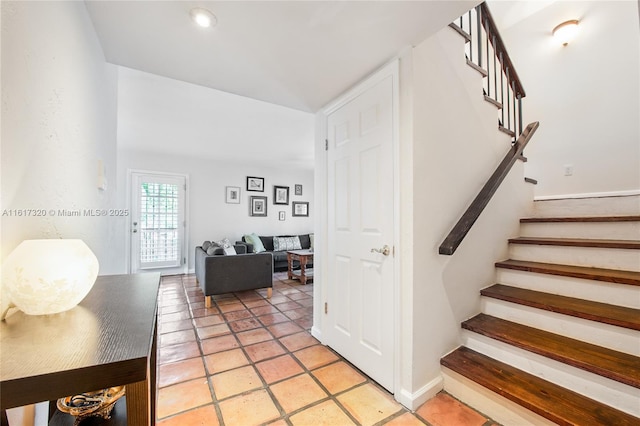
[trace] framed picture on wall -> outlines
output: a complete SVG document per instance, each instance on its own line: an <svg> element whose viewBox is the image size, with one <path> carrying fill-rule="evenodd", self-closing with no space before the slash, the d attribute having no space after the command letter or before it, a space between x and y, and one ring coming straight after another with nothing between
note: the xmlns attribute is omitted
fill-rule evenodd
<svg viewBox="0 0 640 426"><path fill-rule="evenodd" d="M249 215L259 217L267 217L267 196L252 196L248 198L250 200L249 204L250 208Z"/></svg>
<svg viewBox="0 0 640 426"><path fill-rule="evenodd" d="M247 191L260 192L264 192L264 178L257 177L247 176L246 189Z"/></svg>
<svg viewBox="0 0 640 426"><path fill-rule="evenodd" d="M279 219L280 221L284 221L286 216L286 215L285 211L280 211L279 214Z"/></svg>
<svg viewBox="0 0 640 426"><path fill-rule="evenodd" d="M309 216L309 202L292 202L292 216L299 217L305 217Z"/></svg>
<svg viewBox="0 0 640 426"><path fill-rule="evenodd" d="M225 199L226 203L233 204L240 204L240 187L236 187L228 186L226 188L226 197Z"/></svg>
<svg viewBox="0 0 640 426"><path fill-rule="evenodd" d="M302 196L303 194L303 186L300 184L295 184L295 195L298 196Z"/></svg>
<svg viewBox="0 0 640 426"><path fill-rule="evenodd" d="M288 205L289 203L289 187L281 186L274 186L274 199L273 203L277 205Z"/></svg>

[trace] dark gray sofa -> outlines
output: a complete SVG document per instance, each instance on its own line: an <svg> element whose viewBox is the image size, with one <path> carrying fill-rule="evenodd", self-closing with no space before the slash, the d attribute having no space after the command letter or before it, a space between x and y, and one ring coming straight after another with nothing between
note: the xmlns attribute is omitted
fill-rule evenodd
<svg viewBox="0 0 640 426"><path fill-rule="evenodd" d="M274 251L273 236L259 236L267 253L273 253L273 261L274 271L287 271L288 269L287 256L286 251ZM299 237L302 249L309 249L311 246L310 234L302 234L297 236ZM253 245L245 241L245 237L243 236L241 241L236 242L236 244L243 244L247 246L246 253L253 253ZM294 235L283 235L277 237L291 237ZM308 268L314 267L309 263Z"/></svg>
<svg viewBox="0 0 640 426"><path fill-rule="evenodd" d="M211 296L233 292L263 288L268 288L268 298L272 296L273 276L273 257L271 253L265 252L256 254L246 251L246 244L235 244L236 255L224 255L222 249L215 251L220 254L209 254L200 246L195 247L195 267L196 279L205 296L205 307L211 307Z"/></svg>

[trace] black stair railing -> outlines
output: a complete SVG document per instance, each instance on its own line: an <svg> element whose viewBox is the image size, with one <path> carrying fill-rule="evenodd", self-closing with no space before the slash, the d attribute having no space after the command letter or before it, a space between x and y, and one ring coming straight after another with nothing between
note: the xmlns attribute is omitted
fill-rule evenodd
<svg viewBox="0 0 640 426"><path fill-rule="evenodd" d="M522 158L523 150L539 126L538 122L531 123L525 128L523 127L522 100L526 94L492 16L486 3L482 3L462 16L450 25L466 38L465 52L468 61L483 74L483 88L485 99L500 108L498 123L501 130L513 136L511 148L484 186L439 247L439 253L443 255L452 255L465 237L505 178L516 161Z"/></svg>
<svg viewBox="0 0 640 426"><path fill-rule="evenodd" d="M513 135L514 141L523 131L522 100L526 95L524 88L512 62L492 15L486 3L482 3L462 16L452 24L457 30L466 35L467 42L465 51L468 60L487 72L483 80L485 97L492 100L494 104L499 105L501 109L498 120L501 130Z"/></svg>

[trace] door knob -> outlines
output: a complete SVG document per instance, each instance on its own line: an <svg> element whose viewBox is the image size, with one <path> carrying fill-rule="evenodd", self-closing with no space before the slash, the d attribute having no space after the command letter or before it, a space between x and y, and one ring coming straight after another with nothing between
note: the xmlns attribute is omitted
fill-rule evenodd
<svg viewBox="0 0 640 426"><path fill-rule="evenodd" d="M373 253L379 253L385 255L383 256L388 256L390 253L390 247L387 245L383 245L385 246L380 249L372 248L371 251Z"/></svg>

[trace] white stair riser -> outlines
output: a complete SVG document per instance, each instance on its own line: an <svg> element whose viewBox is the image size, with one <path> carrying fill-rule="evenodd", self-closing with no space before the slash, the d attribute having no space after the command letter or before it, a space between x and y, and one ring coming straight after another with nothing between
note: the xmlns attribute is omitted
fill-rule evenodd
<svg viewBox="0 0 640 426"><path fill-rule="evenodd" d="M474 408L478 411L488 416L500 424L505 425L532 426L557 426L556 424L488 389L443 366L442 370L443 374L444 388L447 392Z"/></svg>
<svg viewBox="0 0 640 426"><path fill-rule="evenodd" d="M564 217L607 216L636 215L640 214L640 196L635 195L633 196L608 197L538 201L534 201L533 212L535 217Z"/></svg>
<svg viewBox="0 0 640 426"><path fill-rule="evenodd" d="M482 312L500 318L579 340L608 348L614 350L640 356L640 332L634 330L552 312L487 297L481 297Z"/></svg>
<svg viewBox="0 0 640 426"><path fill-rule="evenodd" d="M610 239L633 240L640 240L640 220L633 222L596 222L530 223L521 223L520 230L520 235L527 237L577 238L590 239Z"/></svg>
<svg viewBox="0 0 640 426"><path fill-rule="evenodd" d="M588 300L632 308L640 309L640 286L604 282L600 281L559 276L507 269L497 268L497 282L515 287Z"/></svg>
<svg viewBox="0 0 640 426"><path fill-rule="evenodd" d="M538 377L635 416L640 416L640 389L636 388L572 366L554 360L467 330L463 330L463 341L466 347L476 351Z"/></svg>
<svg viewBox="0 0 640 426"><path fill-rule="evenodd" d="M560 264L601 268L610 269L634 271L640 271L640 250L583 247L572 247L525 244L510 244L509 248L509 252L511 259Z"/></svg>

